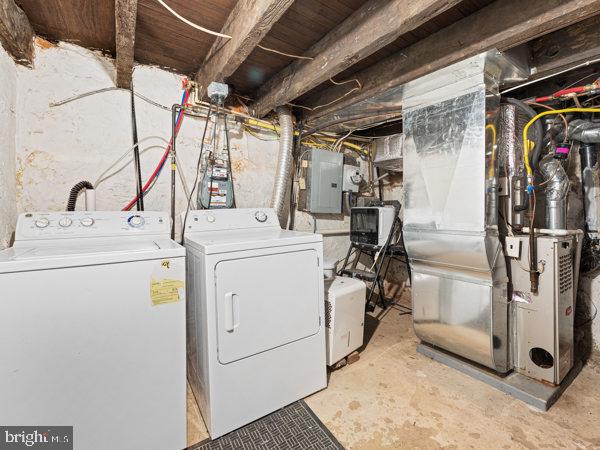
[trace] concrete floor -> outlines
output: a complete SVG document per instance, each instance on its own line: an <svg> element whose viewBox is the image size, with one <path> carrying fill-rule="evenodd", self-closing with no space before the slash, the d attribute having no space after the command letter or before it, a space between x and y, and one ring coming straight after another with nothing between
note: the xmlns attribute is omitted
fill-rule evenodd
<svg viewBox="0 0 600 450"><path fill-rule="evenodd" d="M580 374L549 412L542 413L482 383L416 353L417 340L413 332L410 315L402 315L398 309L388 309L377 318L371 316L365 325L374 333L363 351L359 361L331 373L328 388L306 399L307 403L343 445L349 449L412 448L427 449L440 448L459 449L472 448L535 449L539 448L600 449L600 360L592 360L585 366ZM188 393L188 440L190 445L206 438L207 433L192 395Z"/></svg>

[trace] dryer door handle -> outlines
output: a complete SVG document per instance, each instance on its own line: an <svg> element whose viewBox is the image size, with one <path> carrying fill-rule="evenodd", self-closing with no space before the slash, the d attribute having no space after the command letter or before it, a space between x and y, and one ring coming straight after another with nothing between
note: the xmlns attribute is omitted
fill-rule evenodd
<svg viewBox="0 0 600 450"><path fill-rule="evenodd" d="M233 332L239 325L239 306L238 295L232 292L225 293L225 330L228 332Z"/></svg>

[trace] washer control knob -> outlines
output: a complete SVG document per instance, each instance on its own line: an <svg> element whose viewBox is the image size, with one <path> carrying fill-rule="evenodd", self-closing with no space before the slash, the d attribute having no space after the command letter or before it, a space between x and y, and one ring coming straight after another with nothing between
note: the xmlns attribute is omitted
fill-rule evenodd
<svg viewBox="0 0 600 450"><path fill-rule="evenodd" d="M85 227L89 227L93 225L95 222L93 218L89 217L85 217L81 219L80 220L81 225Z"/></svg>
<svg viewBox="0 0 600 450"><path fill-rule="evenodd" d="M206 220L210 223L216 222L214 221L216 220L215 216L211 215L207 215L206 218Z"/></svg>
<svg viewBox="0 0 600 450"><path fill-rule="evenodd" d="M131 227L138 228L142 227L145 223L145 219L142 216L138 215L133 215L129 217L128 222Z"/></svg>
<svg viewBox="0 0 600 450"><path fill-rule="evenodd" d="M268 218L267 214L263 211L257 211L255 214L255 218L258 222L262 223L266 222L267 218Z"/></svg>
<svg viewBox="0 0 600 450"><path fill-rule="evenodd" d="M67 217L64 217L59 220L59 226L63 227L64 228L70 227L72 225L72 221L71 218Z"/></svg>
<svg viewBox="0 0 600 450"><path fill-rule="evenodd" d="M50 222L47 218L40 218L36 220L35 221L34 223L37 228L45 228L49 226Z"/></svg>

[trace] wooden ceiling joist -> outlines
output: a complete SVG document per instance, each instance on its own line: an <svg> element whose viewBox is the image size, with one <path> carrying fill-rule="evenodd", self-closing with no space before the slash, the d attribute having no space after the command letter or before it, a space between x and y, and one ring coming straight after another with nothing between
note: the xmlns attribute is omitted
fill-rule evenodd
<svg viewBox="0 0 600 450"><path fill-rule="evenodd" d="M531 43L532 51L532 65L534 72L534 78L539 78L547 76L569 67L600 59L600 14L583 21L536 39Z"/></svg>
<svg viewBox="0 0 600 450"><path fill-rule="evenodd" d="M308 98L305 105L314 109L304 115L304 119L312 119L330 113L374 96L387 90L492 48L506 50L551 32L578 22L596 14L600 11L600 0L498 0L488 6L440 31L414 44L370 67L353 75L361 82L363 88L347 96L348 86L333 86ZM326 107L317 107L334 102Z"/></svg>
<svg viewBox="0 0 600 450"><path fill-rule="evenodd" d="M132 83L132 75L134 60L135 34L137 11L137 0L115 0L115 11L116 69L116 83L117 87L129 89Z"/></svg>
<svg viewBox="0 0 600 450"><path fill-rule="evenodd" d="M255 102L252 106L255 115L263 116L276 106L286 104L325 81L329 79L393 41L403 34L413 30L434 17L460 2L456 0L417 0L408 2L404 0L370 0L304 53L313 60L298 60L289 65L260 88ZM348 89L347 83L344 87Z"/></svg>
<svg viewBox="0 0 600 450"><path fill-rule="evenodd" d="M15 4L14 0L0 0L0 43L16 62L30 66L33 62L34 52L33 44L34 32L25 13Z"/></svg>
<svg viewBox="0 0 600 450"><path fill-rule="evenodd" d="M221 30L222 34L231 36L231 39L218 37L213 44L195 78L196 81L204 90L212 80L222 82L231 76L260 42L272 27L292 4L294 0L239 0Z"/></svg>

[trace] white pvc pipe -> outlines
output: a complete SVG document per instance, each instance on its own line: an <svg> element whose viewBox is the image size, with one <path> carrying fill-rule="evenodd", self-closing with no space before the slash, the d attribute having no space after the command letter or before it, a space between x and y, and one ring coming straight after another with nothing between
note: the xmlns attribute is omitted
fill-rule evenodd
<svg viewBox="0 0 600 450"><path fill-rule="evenodd" d="M573 235L579 235L583 234L583 231L578 229L577 230L557 229L543 229L535 228L533 233L548 235L562 236ZM529 234L529 227L524 227L522 230L524 234Z"/></svg>
<svg viewBox="0 0 600 450"><path fill-rule="evenodd" d="M96 209L96 201L95 190L93 189L85 189L85 210L88 211L95 211Z"/></svg>

